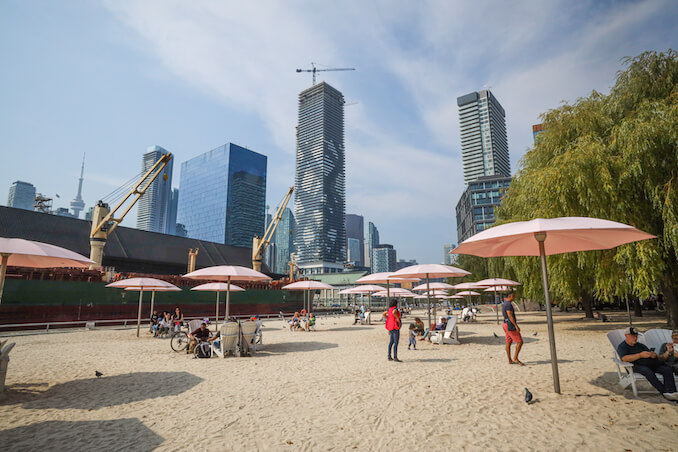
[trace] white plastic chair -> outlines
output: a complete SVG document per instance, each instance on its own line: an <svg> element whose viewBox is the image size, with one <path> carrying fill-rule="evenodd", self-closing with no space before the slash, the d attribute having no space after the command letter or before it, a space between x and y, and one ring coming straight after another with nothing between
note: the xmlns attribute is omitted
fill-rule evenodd
<svg viewBox="0 0 678 452"><path fill-rule="evenodd" d="M214 341L211 344L213 354L222 357L226 357L229 353L234 355L239 334L239 326L237 322L227 322L222 324L220 329L219 346L215 346Z"/></svg>
<svg viewBox="0 0 678 452"><path fill-rule="evenodd" d="M243 343L241 347L245 354L249 353L254 354L256 351L256 344L254 340L256 330L258 326L256 322L247 321L240 324L241 328L241 332L242 338Z"/></svg>
<svg viewBox="0 0 678 452"><path fill-rule="evenodd" d="M436 331L432 332L431 337L431 342L439 344L459 344L458 336L457 317L453 316L448 319L446 329L443 331Z"/></svg>

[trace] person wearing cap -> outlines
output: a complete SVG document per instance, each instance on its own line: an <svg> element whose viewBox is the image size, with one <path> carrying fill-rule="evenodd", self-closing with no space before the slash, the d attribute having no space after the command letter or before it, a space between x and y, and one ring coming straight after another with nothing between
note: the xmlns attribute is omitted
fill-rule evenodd
<svg viewBox="0 0 678 452"><path fill-rule="evenodd" d="M672 342L665 343L661 345L659 352L658 358L662 361L668 366L672 368L674 374L678 375L678 330L672 330Z"/></svg>
<svg viewBox="0 0 678 452"><path fill-rule="evenodd" d="M678 401L678 394L673 376L673 372L671 368L658 359L658 355L643 344L638 342L638 330L633 327L629 327L624 330L625 336L625 340L617 346L617 351L622 361L632 363L633 365L633 371L642 375L647 378L651 385L656 389L667 399L673 401ZM656 373L661 374L664 381L663 383L657 378Z"/></svg>
<svg viewBox="0 0 678 452"><path fill-rule="evenodd" d="M506 341L506 353L508 358L509 364L525 365L517 358L523 345L523 339L520 332L520 328L517 323L515 315L515 310L512 304L514 297L514 293L509 293L502 304L503 324L503 329L505 333ZM511 344L516 343L515 354L513 358L511 356Z"/></svg>

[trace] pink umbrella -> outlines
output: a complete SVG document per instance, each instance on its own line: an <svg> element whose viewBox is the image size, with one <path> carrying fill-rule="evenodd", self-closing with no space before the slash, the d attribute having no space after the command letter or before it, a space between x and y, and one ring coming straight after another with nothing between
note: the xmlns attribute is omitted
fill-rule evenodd
<svg viewBox="0 0 678 452"><path fill-rule="evenodd" d="M386 284L386 289L388 297L390 290L390 283L398 283L418 281L421 278L411 278L395 277L392 272L378 272L363 277L356 280L356 283L363 284ZM368 307L372 308L371 307L371 298L368 294Z"/></svg>
<svg viewBox="0 0 678 452"><path fill-rule="evenodd" d="M465 283L460 283L453 286L451 287L454 289L458 289L456 290L463 289L477 289L483 287L474 282L463 282Z"/></svg>
<svg viewBox="0 0 678 452"><path fill-rule="evenodd" d="M308 306L307 312L308 310L309 314L312 310L312 305L310 297L310 290L329 289L335 289L334 287L328 284L317 281L300 281L293 283L287 285L282 287L283 290L300 290L304 291L307 295L307 300L304 301L304 310Z"/></svg>
<svg viewBox="0 0 678 452"><path fill-rule="evenodd" d="M151 299L150 313L149 317L152 317L153 312L154 308L154 300L155 292L181 291L182 289L178 287L159 287L151 289L152 296ZM140 289L136 287L135 287L128 287L123 290L128 291L136 291Z"/></svg>
<svg viewBox="0 0 678 452"><path fill-rule="evenodd" d="M1 303L4 286L7 266L16 266L38 268L65 267L87 267L95 263L86 257L66 249L50 244L17 238L6 238L0 237L0 301Z"/></svg>
<svg viewBox="0 0 678 452"><path fill-rule="evenodd" d="M204 268L188 273L184 277L201 280L206 280L225 281L230 287L231 281L261 281L270 280L271 278L264 274L250 268L239 266L222 265ZM226 309L225 318L228 319L230 311L230 290L227 289Z"/></svg>
<svg viewBox="0 0 678 452"><path fill-rule="evenodd" d="M427 284L421 284L411 290L416 291L425 291L430 289L437 290L437 289L446 290L452 289L455 287L454 286L446 283L438 282L432 282L434 283L430 283L427 288Z"/></svg>
<svg viewBox="0 0 678 452"><path fill-rule="evenodd" d="M469 254L484 257L511 256L540 256L547 317L554 386L554 391L560 394L560 386L549 289L546 255L552 255L580 251L609 249L624 244L656 237L628 225L607 220L584 217L563 217L550 219L538 219L509 223L489 228L469 238L450 253Z"/></svg>
<svg viewBox="0 0 678 452"><path fill-rule="evenodd" d="M496 295L497 292L504 292L512 289L505 289L501 290L497 288L500 287L517 286L521 284L511 280L499 278L492 278L479 281L475 283L480 287L490 287L484 291L489 291L494 292L495 303L496 321L497 325L499 323L498 318L498 313L499 309L497 305L498 303Z"/></svg>
<svg viewBox="0 0 678 452"><path fill-rule="evenodd" d="M153 278L127 278L129 279L122 280L105 285L107 287L136 290L139 290L139 302L137 328L137 337L139 337L141 318L142 304L143 294L144 290L151 291L174 288L172 289L178 289L177 287L165 281ZM154 294L153 292L152 298L154 298Z"/></svg>
<svg viewBox="0 0 678 452"><path fill-rule="evenodd" d="M407 277L426 278L427 291L430 291L430 278L438 278L461 277L471 274L468 271L455 267L438 264L426 264L422 265L415 265L404 268L393 273L393 277ZM429 298L429 308L428 316L429 326L431 323L431 304ZM434 319L437 314L435 304L434 307Z"/></svg>
<svg viewBox="0 0 678 452"><path fill-rule="evenodd" d="M389 292L385 290L378 292L374 293L374 296L385 297L393 296L396 297L412 297L415 295L408 290L400 288L391 288Z"/></svg>
<svg viewBox="0 0 678 452"><path fill-rule="evenodd" d="M477 296L481 295L480 293L473 291L463 291L459 292L455 295L466 296Z"/></svg>
<svg viewBox="0 0 678 452"><path fill-rule="evenodd" d="M220 292L237 291L244 291L246 290L234 284L214 283L207 283L192 288L191 291L211 291L216 292L216 305L215 322L218 331L219 328L219 304Z"/></svg>
<svg viewBox="0 0 678 452"><path fill-rule="evenodd" d="M350 290L352 294L368 294L368 306L371 306L371 294L375 292L385 291L387 289L384 287L372 284L363 284L365 285L355 287L347 290ZM354 298L354 310L355 308L355 296Z"/></svg>

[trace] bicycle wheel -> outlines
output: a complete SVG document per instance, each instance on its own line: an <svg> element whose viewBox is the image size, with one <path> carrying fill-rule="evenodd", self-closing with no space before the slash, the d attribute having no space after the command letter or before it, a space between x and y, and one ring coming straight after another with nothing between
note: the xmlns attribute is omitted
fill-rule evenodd
<svg viewBox="0 0 678 452"><path fill-rule="evenodd" d="M181 331L173 334L171 340L171 347L173 351L178 352L184 351L188 348L189 342L189 338L186 332Z"/></svg>

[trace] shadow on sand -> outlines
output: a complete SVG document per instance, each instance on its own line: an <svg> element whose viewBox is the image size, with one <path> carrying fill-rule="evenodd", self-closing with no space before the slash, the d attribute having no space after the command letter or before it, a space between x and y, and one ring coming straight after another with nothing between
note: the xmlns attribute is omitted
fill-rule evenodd
<svg viewBox="0 0 678 452"><path fill-rule="evenodd" d="M267 344L263 345L261 350L257 349L255 356L270 354L280 354L300 352L305 352L329 349L338 347L338 344L334 343L319 342L313 341L308 341L306 342L291 342Z"/></svg>
<svg viewBox="0 0 678 452"><path fill-rule="evenodd" d="M161 445L165 439L148 429L138 418L124 418L124 419L93 421L47 421L0 431L0 449L16 451L54 450L151 450Z"/></svg>
<svg viewBox="0 0 678 452"><path fill-rule="evenodd" d="M42 392L33 391L29 396L31 400L27 400L23 397L19 400L15 398L15 402L23 403L23 409L48 409L52 408L63 409L96 409L161 397L178 395L192 388L204 380L188 372L138 372L133 373L95 378L75 380L55 385ZM8 388L13 391L15 387Z"/></svg>
<svg viewBox="0 0 678 452"><path fill-rule="evenodd" d="M344 331L365 330L369 330L374 328L374 325L370 326L360 326L356 325L357 326L346 327L342 327L334 328L332 327L322 328L318 331Z"/></svg>
<svg viewBox="0 0 678 452"><path fill-rule="evenodd" d="M460 337L463 337L463 340L460 340L462 344L467 344L469 343L487 345L499 345L503 346L507 343L503 334L498 337L490 336L482 336L468 335L470 336L462 335L460 331ZM523 336L523 342L526 344L537 342L539 339L528 337Z"/></svg>
<svg viewBox="0 0 678 452"><path fill-rule="evenodd" d="M640 400L644 402L655 404L660 404L669 403L647 382L637 382L639 392L640 391L652 391L652 393L645 393L641 392L638 397L635 397L630 386L624 389L618 384L619 380L618 376L616 372L607 372L590 381L591 384L613 393L612 398L631 400Z"/></svg>

